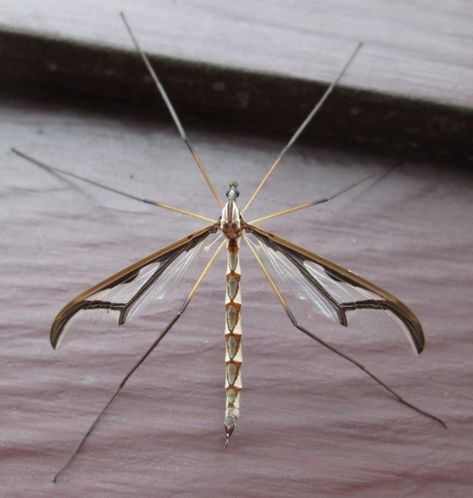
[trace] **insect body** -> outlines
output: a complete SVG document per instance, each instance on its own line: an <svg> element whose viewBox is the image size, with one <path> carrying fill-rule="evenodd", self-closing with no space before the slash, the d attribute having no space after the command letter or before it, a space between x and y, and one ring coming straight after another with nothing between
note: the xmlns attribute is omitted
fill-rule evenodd
<svg viewBox="0 0 473 498"><path fill-rule="evenodd" d="M263 229L258 225L263 221L323 203L335 198L373 176L364 178L333 194L246 222L246 212L266 184L284 156L310 122L345 72L360 48L359 44L342 70L282 150L257 188L241 210L237 205L239 194L237 183L230 183L224 203L209 177L205 168L191 144L177 115L148 58L141 49L128 23L122 13L123 21L138 52L144 62L166 105L180 135L189 150L196 165L222 211L218 220L188 210L140 197L118 189L45 164L15 149L16 154L48 171L71 177L141 202L196 218L207 223L205 227L140 260L77 296L60 311L52 324L50 336L52 347L57 348L67 334L73 334L83 326L83 321L92 316L98 319L91 322L94 326L103 318L114 318L119 326L134 316L144 304L162 296L171 287L176 284L198 254L209 237L223 238L203 269L174 317L128 373L67 462L56 475L54 479L68 466L107 409L131 376L159 344L184 313L202 281L226 242L227 256L225 314L225 378L226 401L224 423L227 447L240 415L241 373L242 358L240 242L244 242L251 251L293 326L298 330L362 370L384 389L406 406L446 427L442 420L408 402L357 361L329 344L299 323L284 296L283 286L287 284L320 314L344 326L349 326L353 318L365 312L368 320L374 320L375 327L381 327L391 334L399 332L415 353L423 351L425 340L421 324L413 312L396 297L354 273L313 253Z"/></svg>
<svg viewBox="0 0 473 498"><path fill-rule="evenodd" d="M241 375L242 355L241 339L242 335L241 320L241 302L239 250L239 243L238 239L229 239L227 247L228 254L227 259L226 291L225 312L225 344L226 348L225 365L225 374L226 408L224 422L226 434L226 447L235 428L240 412L240 394L242 387Z"/></svg>
<svg viewBox="0 0 473 498"><path fill-rule="evenodd" d="M228 240L227 245L227 263L226 286L225 315L225 344L226 348L225 365L225 376L226 406L224 424L226 435L226 447L236 426L240 411L240 395L242 387L241 373L242 359L242 350L241 339L242 335L241 320L241 293L240 282L241 274L239 258L239 241L242 229L242 223L241 214L236 204L236 200L239 195L238 186L235 182L229 185L229 189L226 194L228 200L223 209L220 224L220 228Z"/></svg>

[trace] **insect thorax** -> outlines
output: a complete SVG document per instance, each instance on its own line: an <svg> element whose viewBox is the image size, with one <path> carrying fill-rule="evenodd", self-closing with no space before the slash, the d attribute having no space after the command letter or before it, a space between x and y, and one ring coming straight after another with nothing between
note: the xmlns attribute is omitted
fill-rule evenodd
<svg viewBox="0 0 473 498"><path fill-rule="evenodd" d="M238 185L235 181L229 185L229 190L225 193L228 200L223 209L220 221L220 228L227 238L233 240L240 237L242 228L241 217L240 211L235 201L239 197Z"/></svg>

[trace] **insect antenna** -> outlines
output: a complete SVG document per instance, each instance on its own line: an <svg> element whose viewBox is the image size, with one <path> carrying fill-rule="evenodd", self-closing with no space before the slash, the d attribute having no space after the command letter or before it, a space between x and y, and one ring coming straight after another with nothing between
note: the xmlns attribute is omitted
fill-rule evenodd
<svg viewBox="0 0 473 498"><path fill-rule="evenodd" d="M355 187L373 178L377 178L373 185L380 181L394 170L399 167L399 164L388 169L381 174L377 173L371 174L362 178L338 191L327 196L308 202L294 206L290 208L272 213L256 219L249 222L250 224L254 224L297 211L327 202L338 197L354 188Z"/></svg>
<svg viewBox="0 0 473 498"><path fill-rule="evenodd" d="M124 13L120 11L120 15L136 50L142 59L152 79L164 102L173 120L180 135L190 152L199 170L220 207L223 207L224 204L209 176L203 164L189 140L178 116L161 82L153 68L147 56L141 47Z"/></svg>
<svg viewBox="0 0 473 498"><path fill-rule="evenodd" d="M279 154L265 176L244 207L241 211L243 213L249 208L264 187L284 156L309 124L313 118L323 105L343 76L361 48L363 43L359 42L348 60L334 81L330 85L302 123Z"/></svg>
<svg viewBox="0 0 473 498"><path fill-rule="evenodd" d="M416 412L437 422L446 429L447 425L443 420L432 414L422 409L407 401L359 362L353 358L339 350L305 328L298 323L288 304L274 280L271 276L266 266L257 253L251 241L244 234L243 236L245 241L256 259L258 264L273 290L278 298L293 326L323 346L339 356L350 362L369 376L379 385L388 392L401 403Z"/></svg>
<svg viewBox="0 0 473 498"><path fill-rule="evenodd" d="M67 461L55 475L52 482L57 482L59 477L70 465L79 451L81 450L87 439L93 431L101 418L102 417L131 377L148 357L172 328L185 312L190 302L207 273L213 264L224 245L226 241L224 239L215 251L196 281L180 309L174 317L158 337L124 377L120 384L102 410L96 417L76 448Z"/></svg>
<svg viewBox="0 0 473 498"><path fill-rule="evenodd" d="M194 212L155 201L139 197L124 191L87 178L46 164L12 147L11 151L20 157L41 168L50 173L60 176L62 175L74 178L97 187L131 199L139 201L146 204L151 205L199 219L203 221L214 222L216 221L214 220Z"/></svg>

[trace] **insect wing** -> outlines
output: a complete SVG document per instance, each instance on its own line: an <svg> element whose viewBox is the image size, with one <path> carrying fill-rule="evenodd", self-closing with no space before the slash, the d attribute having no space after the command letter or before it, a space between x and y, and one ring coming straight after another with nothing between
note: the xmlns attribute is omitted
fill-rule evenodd
<svg viewBox="0 0 473 498"><path fill-rule="evenodd" d="M409 344L414 353L421 353L425 343L422 327L416 316L407 306L394 296L354 273L321 257L257 227L247 224L246 230L250 242L261 257L272 277L283 289L290 288L298 298L311 304L318 313L345 326L349 325L391 338L397 338L405 345Z"/></svg>
<svg viewBox="0 0 473 498"><path fill-rule="evenodd" d="M194 270L199 256L208 252L210 234L215 233L215 226L212 225L190 235L140 260L82 293L65 306L56 317L51 328L50 338L52 346L56 348L63 344L66 337L69 339L82 333L92 332L114 328L116 324L123 325L127 320L151 307L157 305L184 276L188 276L192 267Z"/></svg>

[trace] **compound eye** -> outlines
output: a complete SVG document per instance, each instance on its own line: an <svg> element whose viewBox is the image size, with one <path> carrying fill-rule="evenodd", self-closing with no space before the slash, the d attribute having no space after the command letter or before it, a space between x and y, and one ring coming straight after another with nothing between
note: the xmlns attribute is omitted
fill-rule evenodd
<svg viewBox="0 0 473 498"><path fill-rule="evenodd" d="M223 224L222 228L225 230L227 230L229 227L229 222L228 224L227 222Z"/></svg>
<svg viewBox="0 0 473 498"><path fill-rule="evenodd" d="M238 227L236 223L232 223L231 226L231 228L235 230L236 228L237 230L237 226Z"/></svg>

